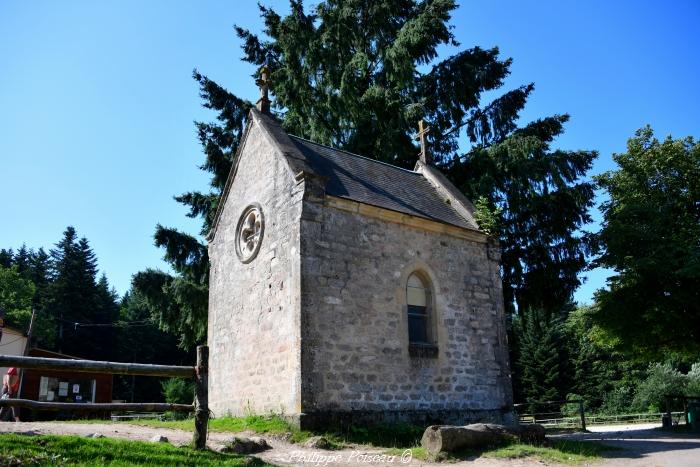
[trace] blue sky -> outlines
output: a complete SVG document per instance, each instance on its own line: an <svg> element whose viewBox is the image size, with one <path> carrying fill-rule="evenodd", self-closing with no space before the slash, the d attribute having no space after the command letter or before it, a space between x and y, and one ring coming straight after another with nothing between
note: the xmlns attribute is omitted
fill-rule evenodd
<svg viewBox="0 0 700 467"><path fill-rule="evenodd" d="M251 76L255 69L240 61L239 42L231 29L234 22L255 31L261 28L255 1L53 1L0 0L0 247L51 247L69 224L89 239L98 256L100 267L120 294L128 289L132 274L147 267L167 268L152 238L156 222L197 233L200 223L184 218L185 210L171 196L194 189L206 189L207 177L196 168L203 159L192 121L213 118L202 106L191 73L195 67L239 96L255 100L257 92ZM506 89L533 81L537 86L522 116L523 122L555 113L569 113L572 118L557 146L564 149L594 149L601 152L592 175L613 168L611 153L624 151L626 141L638 127L651 123L659 136L700 136L700 89L699 85L700 3L693 1L463 1L453 17L454 32L463 46L499 47L503 56L515 59ZM593 271L576 295L578 301L589 301L595 289L604 286L605 272ZM261 3L287 12L287 1L267 1Z"/></svg>

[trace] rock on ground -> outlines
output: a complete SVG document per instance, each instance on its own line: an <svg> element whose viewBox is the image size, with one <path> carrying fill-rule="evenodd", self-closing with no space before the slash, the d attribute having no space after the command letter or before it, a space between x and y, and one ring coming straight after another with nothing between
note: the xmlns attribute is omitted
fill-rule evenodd
<svg viewBox="0 0 700 467"><path fill-rule="evenodd" d="M307 448L317 449L321 449L326 450L331 448L331 443L325 438L321 436L314 436L303 442L303 446Z"/></svg>
<svg viewBox="0 0 700 467"><path fill-rule="evenodd" d="M233 437L225 441L224 446L220 452L242 454L251 454L261 452L270 449L270 446L264 438L258 437L252 437L248 438L242 437Z"/></svg>

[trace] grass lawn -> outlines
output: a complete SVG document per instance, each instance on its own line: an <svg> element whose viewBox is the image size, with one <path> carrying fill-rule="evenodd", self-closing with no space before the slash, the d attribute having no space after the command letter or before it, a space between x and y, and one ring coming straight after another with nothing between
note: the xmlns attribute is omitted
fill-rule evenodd
<svg viewBox="0 0 700 467"><path fill-rule="evenodd" d="M317 433L300 430L292 426L282 417L275 415L264 416L254 415L245 417L222 417L209 420L209 430L213 432L229 432L234 433L249 431L260 434L277 435L290 435L289 441L296 443L301 443L313 436L322 435L331 442L332 447L338 449L350 444L359 444L391 448L404 448L418 445L425 428L406 424L373 426L372 428L356 427L350 427L335 431ZM183 420L167 420L147 419L112 422L101 420L80 420L75 423L99 423L130 424L143 426L178 429L189 431L194 431L194 421L191 417Z"/></svg>
<svg viewBox="0 0 700 467"><path fill-rule="evenodd" d="M257 460L230 454L224 454L211 451L197 451L187 447L175 447L167 443L153 443L112 439L108 438L88 439L75 436L31 436L11 434L1 434L0 439L0 465L83 465L88 466L123 465L168 466L174 465L189 466L236 466L267 465Z"/></svg>
<svg viewBox="0 0 700 467"><path fill-rule="evenodd" d="M560 440L552 442L550 447L543 447L524 444L513 444L482 453L486 457L504 459L510 459L528 457L535 457L542 460L564 463L577 463L594 461L600 459L603 452L608 451L617 451L621 449L616 447L608 446L597 442L591 441Z"/></svg>
<svg viewBox="0 0 700 467"><path fill-rule="evenodd" d="M224 417L210 420L209 429L215 432L235 432L249 431L261 434L274 435L288 435L291 442L300 443L315 435L322 435L330 441L333 449L341 449L354 444L367 445L386 449L387 454L401 456L406 449L410 449L414 459L428 460L428 453L419 443L425 428L406 424L366 427L350 427L342 430L320 433L298 430L281 417L270 414L270 416ZM501 446L497 446L482 450L470 450L445 456L442 460L449 461L482 457L502 459L513 459L529 457L545 461L572 464L595 461L601 459L601 452L620 449L592 441L556 440L546 447L518 443ZM164 421L152 419L134 420L113 423L118 424L126 423L145 426L180 429L190 431L194 429L193 419ZM81 423L105 423L105 421L92 420Z"/></svg>
<svg viewBox="0 0 700 467"><path fill-rule="evenodd" d="M449 462L460 460L472 460L480 457L502 459L532 458L550 462L556 462L566 464L574 464L599 460L603 452L621 449L590 441L556 441L549 446L537 446L520 443L516 443L479 450L467 450L442 456L438 460ZM411 447L413 459L427 460L429 456L427 451L421 447ZM393 448L386 453L399 456L403 453L403 449Z"/></svg>

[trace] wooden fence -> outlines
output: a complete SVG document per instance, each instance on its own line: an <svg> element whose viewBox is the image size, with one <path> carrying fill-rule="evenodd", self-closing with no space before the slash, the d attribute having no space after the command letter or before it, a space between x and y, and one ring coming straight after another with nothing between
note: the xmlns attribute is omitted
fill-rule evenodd
<svg viewBox="0 0 700 467"><path fill-rule="evenodd" d="M559 410L555 412L548 411L529 413L518 413L518 410L522 408L532 408L538 406L542 406L546 407L567 405L571 404L577 406L578 412L578 420L583 431L586 431L586 419L584 405L584 401L576 399L561 401L538 401L514 404L515 409L518 414L519 422L524 424L533 423L538 423L544 425L555 425L557 419L563 419ZM576 419L573 417L568 417L572 420Z"/></svg>
<svg viewBox="0 0 700 467"><path fill-rule="evenodd" d="M106 373L128 375L137 375L161 377L195 378L195 399L194 404L142 403L87 403L43 402L25 399L0 399L0 407L13 406L44 410L78 410L82 411L135 410L146 412L174 411L179 412L195 412L195 428L193 436L193 443L196 449L205 449L209 416L208 401L208 346L197 346L197 362L195 367L112 362L88 360L76 360L0 355L0 366L35 369L66 371L89 373Z"/></svg>

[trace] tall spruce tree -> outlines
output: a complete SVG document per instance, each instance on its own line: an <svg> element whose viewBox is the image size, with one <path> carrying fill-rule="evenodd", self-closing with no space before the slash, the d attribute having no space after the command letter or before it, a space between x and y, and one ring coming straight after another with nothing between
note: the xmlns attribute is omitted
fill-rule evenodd
<svg viewBox="0 0 700 467"><path fill-rule="evenodd" d="M13 262L14 253L12 249L8 249L2 248L4 249L0 249L0 266L3 267L8 268L12 266Z"/></svg>
<svg viewBox="0 0 700 467"><path fill-rule="evenodd" d="M157 323L153 322L150 309L144 298L132 290L126 293L120 304L120 319L124 326L117 327L117 345L118 353L115 357L115 361L126 362L180 365L193 365L195 358L194 354L185 352L177 347L178 341L176 336L159 330ZM115 377L115 395L130 402L146 402L163 400L161 385L161 381L155 378L128 375Z"/></svg>
<svg viewBox="0 0 700 467"><path fill-rule="evenodd" d="M86 238L79 238L74 227L67 227L63 237L51 251L53 281L52 280L45 316L54 321L56 328L56 341L54 349L66 354L95 359L107 359L112 351L113 339L109 338L109 333L114 332L109 326L114 318L118 317L118 307L116 303L116 294L109 290L106 279L96 281L97 267L96 257Z"/></svg>
<svg viewBox="0 0 700 467"><path fill-rule="evenodd" d="M562 360L561 350L563 350L561 321L559 317L540 309L531 309L520 318L516 320L515 331L518 347L518 356L516 368L519 379L515 385L516 397L531 403L530 408L531 412L543 411L543 406L534 403L539 402L557 401L566 395L563 383Z"/></svg>
<svg viewBox="0 0 700 467"><path fill-rule="evenodd" d="M329 0L320 2L313 12L307 12L301 0L290 1L291 12L284 17L270 8L259 6L264 25L264 39L239 26L234 29L243 42L244 60L258 67L266 62L272 74L273 105L287 132L411 169L418 151L412 139L418 119L425 119L430 127L430 150L435 162L472 200L480 200L480 217L492 219L492 233L502 241L505 300L509 310L539 307L554 310L566 305L578 283L577 274L584 267L587 243L576 232L587 220L594 193L591 183L581 180L596 156L595 152L551 150L552 141L561 134L568 115L555 115L518 127L518 117L534 87L530 82L483 102L482 95L501 91L512 61L500 57L498 49L460 48L449 24L451 12L457 7L453 0L410 0L367 2L356 0ZM145 295L164 328L180 334L184 345L203 340L206 328L208 263L205 247L196 237L158 225L155 238L176 273L175 277L152 269L136 275L133 285ZM225 88L195 70L205 107L217 112L217 122L196 124L206 159L201 168L212 175L210 193L188 192L175 199L189 207L189 216L203 218L202 235L208 231L237 148L250 102L229 93ZM442 46L456 53L438 61L438 48Z"/></svg>

